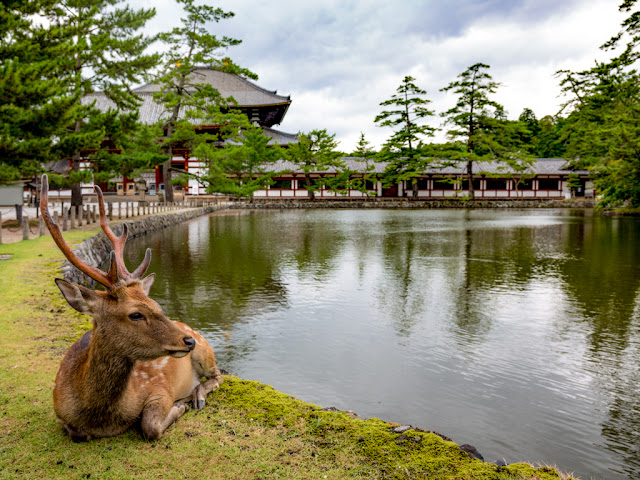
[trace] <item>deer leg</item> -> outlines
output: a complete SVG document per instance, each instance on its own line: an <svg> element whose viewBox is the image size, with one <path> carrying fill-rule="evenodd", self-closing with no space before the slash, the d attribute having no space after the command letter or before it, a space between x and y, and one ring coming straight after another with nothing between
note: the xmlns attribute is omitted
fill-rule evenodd
<svg viewBox="0 0 640 480"><path fill-rule="evenodd" d="M146 405L143 410L142 415L141 427L144 435L150 440L158 440L167 428L172 424L189 409L188 404L184 403L173 405L169 396Z"/></svg>
<svg viewBox="0 0 640 480"><path fill-rule="evenodd" d="M192 399L194 409L203 409L205 404L205 399L207 395L218 388L222 384L224 380L220 372L216 366L212 370L212 376L207 380L196 387L193 392L191 397Z"/></svg>

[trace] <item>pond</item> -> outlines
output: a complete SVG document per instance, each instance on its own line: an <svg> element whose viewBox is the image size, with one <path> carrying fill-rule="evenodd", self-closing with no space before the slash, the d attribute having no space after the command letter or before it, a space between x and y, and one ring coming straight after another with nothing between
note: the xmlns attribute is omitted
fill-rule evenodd
<svg viewBox="0 0 640 480"><path fill-rule="evenodd" d="M488 460L544 462L586 478L639 478L640 458L640 219L600 217L587 210L338 210L255 212L230 212L204 217L130 242L128 265L137 266L147 245L154 251L150 270L158 276L151 293L171 318L183 321L202 332L214 347L220 367L240 377L258 380L306 401L437 431L458 442L473 444Z"/></svg>

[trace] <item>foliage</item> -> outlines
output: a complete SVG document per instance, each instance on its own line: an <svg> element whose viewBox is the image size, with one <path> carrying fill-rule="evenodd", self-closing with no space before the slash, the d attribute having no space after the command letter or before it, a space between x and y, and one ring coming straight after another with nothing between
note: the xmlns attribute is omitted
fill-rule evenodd
<svg viewBox="0 0 640 480"><path fill-rule="evenodd" d="M469 195L473 199L475 195L473 183L474 171L474 163L478 161L499 161L503 163L505 171L520 172L526 171L533 159L525 145L526 139L530 134L523 122L511 122L506 119L504 108L496 102L490 99L490 95L495 93L499 86L485 70L490 69L489 65L477 62L460 74L457 80L440 90L455 93L458 97L455 105L441 114L445 119L445 123L452 127L447 133L450 139L454 141L455 149L440 151L443 157L458 163L466 163Z"/></svg>
<svg viewBox="0 0 640 480"><path fill-rule="evenodd" d="M346 186L344 181L350 177L350 172L346 172L344 162L340 159L341 155L336 149L338 143L335 139L335 134L329 135L325 128L321 130L314 130L306 134L302 132L298 132L298 142L290 144L288 148L283 151L285 157L304 172L305 182L304 186L308 193L311 200L315 199L315 192L324 185L333 190L338 191ZM340 175L333 178L325 176L321 179L312 179L311 173L320 172L330 169L334 168Z"/></svg>
<svg viewBox="0 0 640 480"><path fill-rule="evenodd" d="M159 39L169 47L163 62L163 68L156 80L161 89L153 97L164 106L169 115L165 123L164 149L169 158L163 167L167 200L173 202L173 190L171 186L170 164L174 148L187 146L185 140L191 143L192 148L205 141L212 141L234 134L233 129L247 122L243 115L227 108L234 105L235 101L232 97L224 98L212 85L198 81L198 76L193 74L197 69L206 68L258 79L255 74L234 64L229 57L221 58L220 52L238 44L242 41L225 36L220 38L209 32L208 25L234 16L233 12L226 12L208 5L195 5L194 0L176 0L183 5L184 16L181 20L181 26L175 27L169 32L160 34ZM194 124L219 125L222 130L216 135L196 136ZM182 109L186 112L184 118L179 120Z"/></svg>
<svg viewBox="0 0 640 480"><path fill-rule="evenodd" d="M392 108L388 110L383 110L373 122L396 129L389 139L385 142L378 159L389 162L385 174L387 184L395 184L404 180L411 180L413 187L413 196L417 198L418 192L416 179L423 174L426 163L426 159L420 155L422 144L422 138L433 136L436 129L420 122L420 121L435 114L425 106L431 101L422 97L428 93L416 86L414 77L405 76L402 82L390 99L383 101L379 105Z"/></svg>
<svg viewBox="0 0 640 480"><path fill-rule="evenodd" d="M564 106L570 111L564 126L564 134L567 148L566 157L578 168L589 167L595 176L595 183L602 197L599 206L605 208L623 205L633 207L640 207L640 77L634 67L638 57L637 47L640 42L640 12L634 12L622 23L624 29L601 47L607 49L616 48L625 35L631 37L622 53L606 63L597 62L593 68L580 72L560 71L561 85L564 93L570 97ZM636 0L626 0L620 6L621 11L630 11Z"/></svg>
<svg viewBox="0 0 640 480"><path fill-rule="evenodd" d="M135 10L128 6L121 7L122 0L65 0L48 5L40 13L46 17L50 24L64 33L65 54L59 58L57 74L62 81L66 90L76 97L76 112L73 128L60 129L56 134L66 154L72 157L72 172L79 172L82 151L98 149L106 134L105 126L97 117L101 116L94 104L80 103L80 98L99 90L113 103L111 116L134 110L140 101L129 88L144 79L147 72L158 64L158 54L144 54L154 38L138 33L155 14L155 8ZM75 182L72 186L72 205L82 205L80 184ZM131 125L131 122L123 121L121 125Z"/></svg>
<svg viewBox="0 0 640 480"><path fill-rule="evenodd" d="M228 138L224 147L217 147L209 143L202 143L195 149L194 153L199 159L207 162L209 166L208 174L199 179L206 184L208 193L217 192L252 198L254 192L271 184L271 179L276 174L268 169L281 157L281 152L277 145L270 148L268 144L270 140L259 126L250 125L236 137Z"/></svg>
<svg viewBox="0 0 640 480"><path fill-rule="evenodd" d="M376 151L371 147L371 142L366 139L365 134L361 131L359 140L356 145L356 149L352 152L352 156L366 159L374 157L376 155Z"/></svg>
<svg viewBox="0 0 640 480"><path fill-rule="evenodd" d="M147 126L137 123L133 117L127 117L119 115L113 115L111 119L116 125L108 125L112 122L107 122L107 134L119 148L115 149L100 149L90 156L94 169L93 176L96 183L108 182L114 174L132 179L138 177L145 170L151 169L165 161L166 157L159 144L156 140L162 133L162 128L158 125ZM112 126L119 135L127 131L128 135L118 138L115 133L112 137L109 133ZM132 123L125 126L119 124L124 120ZM106 116L113 112L107 112Z"/></svg>
<svg viewBox="0 0 640 480"><path fill-rule="evenodd" d="M19 1L9 0L0 4L0 100L0 184L31 177L41 171L41 163L56 159L61 152L61 142L53 142L53 135L69 126L77 114L75 105L78 99L78 95L68 95L64 81L56 75L63 57L68 54L68 47L63 41L65 37L64 32L56 26L45 26L35 24L32 16L47 4L40 1Z"/></svg>

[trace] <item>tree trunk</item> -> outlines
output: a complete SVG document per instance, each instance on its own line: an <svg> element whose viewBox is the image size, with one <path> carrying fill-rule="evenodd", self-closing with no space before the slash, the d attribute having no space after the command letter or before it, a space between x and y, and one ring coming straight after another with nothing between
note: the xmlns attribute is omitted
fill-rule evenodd
<svg viewBox="0 0 640 480"><path fill-rule="evenodd" d="M174 196L173 187L171 184L171 159L172 155L170 150L170 159L164 162L162 166L163 170L164 187L165 199L166 202L174 202Z"/></svg>
<svg viewBox="0 0 640 480"><path fill-rule="evenodd" d="M475 194L473 182L473 164L472 160L467 162L468 182L468 188L469 196L472 200L473 199L475 198Z"/></svg>
<svg viewBox="0 0 640 480"><path fill-rule="evenodd" d="M312 183L310 175L307 173L305 173L305 184L308 188L307 189L310 201L311 200L315 200L315 193L312 188Z"/></svg>
<svg viewBox="0 0 640 480"><path fill-rule="evenodd" d="M419 194L418 187L418 183L416 179L412 179L412 196L414 199L418 199L418 192Z"/></svg>

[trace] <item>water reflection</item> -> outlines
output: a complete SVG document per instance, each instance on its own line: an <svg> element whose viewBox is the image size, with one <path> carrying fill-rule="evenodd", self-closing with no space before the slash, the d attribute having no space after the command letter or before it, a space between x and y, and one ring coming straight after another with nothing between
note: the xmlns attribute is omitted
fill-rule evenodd
<svg viewBox="0 0 640 480"><path fill-rule="evenodd" d="M205 333L215 347L221 366L241 376L258 379L312 402L440 430L458 441L475 444L487 459L543 461L557 464L586 478L632 478L640 468L639 442L640 282L637 242L640 226L638 220L604 218L582 211L442 211L379 211L290 211L209 216L135 241L129 263L140 262L146 244L155 251L151 269L159 276L151 293L172 317L184 320Z"/></svg>

